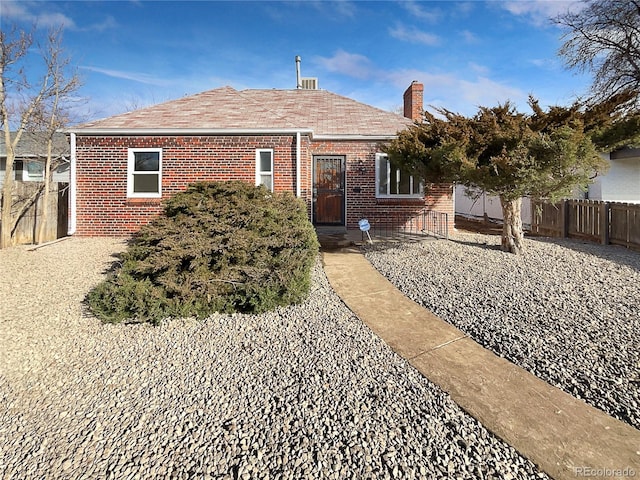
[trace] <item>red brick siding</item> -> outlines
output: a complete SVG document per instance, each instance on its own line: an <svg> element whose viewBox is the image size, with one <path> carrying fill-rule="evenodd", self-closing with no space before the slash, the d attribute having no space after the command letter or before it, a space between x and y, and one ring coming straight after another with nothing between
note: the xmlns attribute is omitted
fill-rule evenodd
<svg viewBox="0 0 640 480"><path fill-rule="evenodd" d="M423 101L424 85L414 81L403 94L404 107L403 112L405 117L415 121L422 121L424 117Z"/></svg>
<svg viewBox="0 0 640 480"><path fill-rule="evenodd" d="M358 228L358 221L365 216L371 221L376 221L390 214L404 214L409 218L424 208L427 208L448 214L449 231L453 231L454 222L453 185L427 185L425 199L406 199L376 198L375 171L375 153L380 153L379 142L357 141L326 141L311 143L311 155L344 155L346 159L346 194L347 228Z"/></svg>
<svg viewBox="0 0 640 480"><path fill-rule="evenodd" d="M162 148L162 198L166 199L177 192L185 190L189 183L201 181L240 179L255 184L256 149L274 149L274 190L295 192L295 135L285 136L217 136L181 137L78 137L76 143L77 173L77 234L89 236L118 235L130 235L162 211L160 199L127 198L128 148Z"/></svg>
<svg viewBox="0 0 640 480"><path fill-rule="evenodd" d="M274 170L275 190L295 192L296 135L265 135L261 136L199 136L177 137L170 136L154 137L150 136L110 137L78 136L76 142L77 173L76 234L86 236L107 236L130 235L161 212L161 199L127 198L128 148L162 148L162 198L166 199L196 181L241 179L253 184L255 180L255 150L265 148L274 150ZM312 141L303 134L300 147L301 167L301 196L306 201L311 215L312 195L312 155L344 155L346 159L346 187L347 227L357 229L359 219L365 216L384 216L387 211L412 213L426 207L450 213L450 228L453 228L453 199L451 186L441 186L430 188L424 200L375 199L375 155L379 150L377 142L357 141Z"/></svg>

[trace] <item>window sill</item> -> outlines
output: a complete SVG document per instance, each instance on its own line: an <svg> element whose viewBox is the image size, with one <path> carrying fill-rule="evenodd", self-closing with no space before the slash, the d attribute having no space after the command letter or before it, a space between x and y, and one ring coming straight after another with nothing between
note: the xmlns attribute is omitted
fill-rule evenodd
<svg viewBox="0 0 640 480"><path fill-rule="evenodd" d="M395 205L398 204L423 204L425 200L423 196L418 197L376 197L376 203L379 204Z"/></svg>
<svg viewBox="0 0 640 480"><path fill-rule="evenodd" d="M131 197L126 200L125 204L129 206L130 205L134 206L143 205L157 205L161 203L162 199L158 197L159 198L145 198L135 197Z"/></svg>

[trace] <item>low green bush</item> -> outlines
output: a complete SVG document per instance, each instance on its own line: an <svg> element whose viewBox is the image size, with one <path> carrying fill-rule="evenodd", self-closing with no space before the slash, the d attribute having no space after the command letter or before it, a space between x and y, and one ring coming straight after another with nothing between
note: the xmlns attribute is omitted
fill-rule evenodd
<svg viewBox="0 0 640 480"><path fill-rule="evenodd" d="M144 321L158 324L163 318L185 316L205 317L214 312L260 313L277 307L303 301L309 293L311 272L319 247L315 231L309 221L305 203L289 193L273 193L264 188L238 181L197 183L166 201L163 215L141 229L123 255L121 265L87 295L87 302L92 312L105 322Z"/></svg>

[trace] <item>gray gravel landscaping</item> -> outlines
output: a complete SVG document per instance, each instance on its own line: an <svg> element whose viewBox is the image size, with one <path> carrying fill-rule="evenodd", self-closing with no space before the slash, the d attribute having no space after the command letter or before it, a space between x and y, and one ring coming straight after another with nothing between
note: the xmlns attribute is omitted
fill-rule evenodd
<svg viewBox="0 0 640 480"><path fill-rule="evenodd" d="M500 236L458 233L452 239L414 243L377 245L367 248L366 258L407 296L465 332L481 344L554 385L636 428L640 428L640 253L613 246L603 246L570 240L526 239L526 254L519 256L499 251Z"/></svg>
<svg viewBox="0 0 640 480"><path fill-rule="evenodd" d="M116 240L74 238L30 252L22 246L0 252L0 479L81 478L124 478L317 479L406 478L515 479L548 478L509 446L499 440L456 406L446 395L395 354L342 304L331 290L319 264L314 271L314 290L306 303L259 316L215 315L201 322L188 319L174 320L155 328L147 325L103 325L81 308L84 296L100 279L124 243Z"/></svg>

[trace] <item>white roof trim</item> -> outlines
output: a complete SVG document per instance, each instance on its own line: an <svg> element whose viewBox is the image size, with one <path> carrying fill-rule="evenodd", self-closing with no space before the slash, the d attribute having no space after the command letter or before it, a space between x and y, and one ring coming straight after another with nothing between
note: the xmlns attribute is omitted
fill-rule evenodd
<svg viewBox="0 0 640 480"><path fill-rule="evenodd" d="M78 135L97 136L138 136L147 135L151 136L164 135L179 135L186 136L209 135L252 135L287 134L306 133L311 134L314 132L310 129L289 128L285 129L242 129L228 128L224 129L208 128L136 128L132 129L120 128L77 128L71 127L64 130L65 133L74 133Z"/></svg>
<svg viewBox="0 0 640 480"><path fill-rule="evenodd" d="M362 141L370 140L392 140L397 138L397 135L385 135L381 134L369 135L356 134L352 135L338 134L325 134L323 135L315 135L313 140L364 140Z"/></svg>
<svg viewBox="0 0 640 480"><path fill-rule="evenodd" d="M187 128L148 128L127 129L113 128L80 128L76 129L71 127L64 130L65 133L74 133L78 135L95 136L142 136L146 135L153 136L165 135L186 136L211 135L262 135L277 134L293 135L298 133L303 134L308 134L315 140L341 140L370 141L374 140L379 141L396 139L398 135L372 134L374 135L354 134L333 134L313 135L313 130L308 128L296 129L233 129Z"/></svg>

